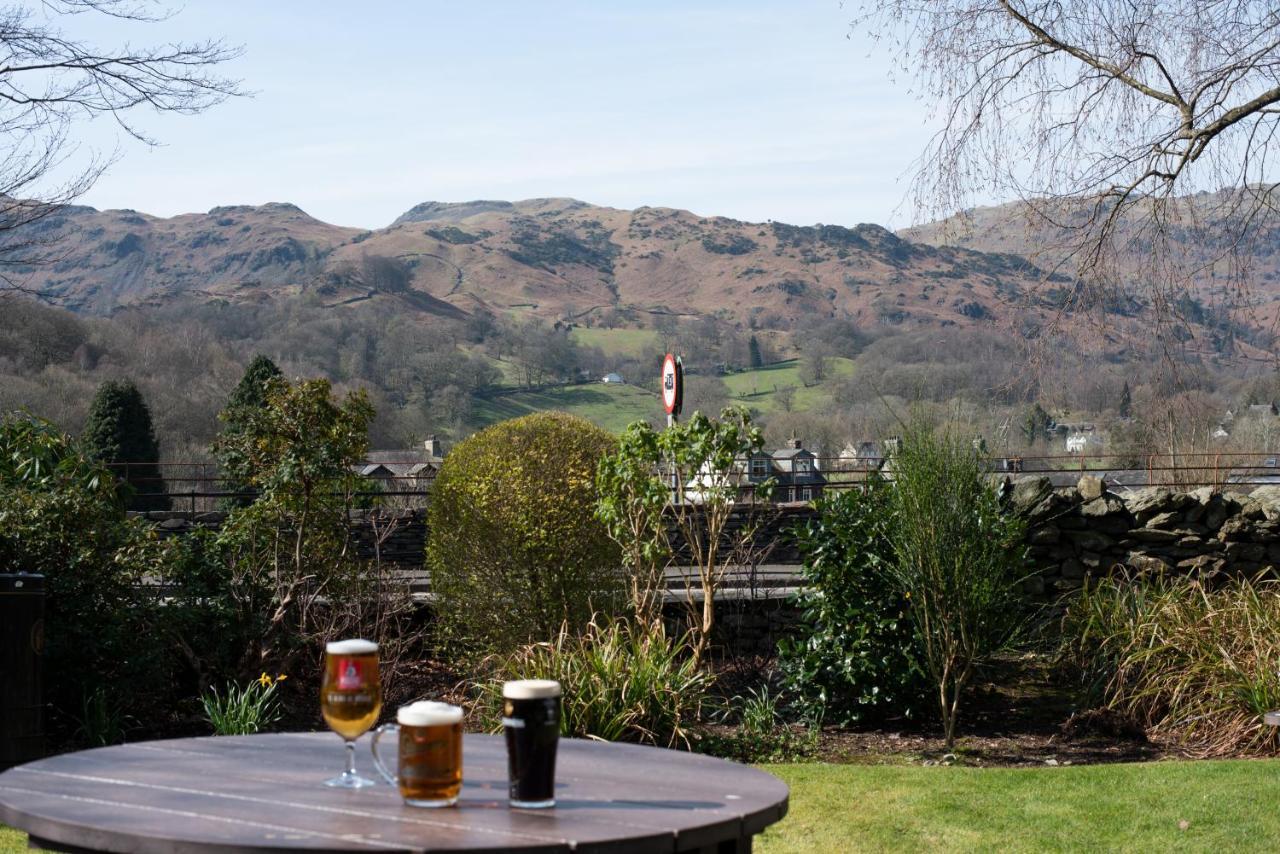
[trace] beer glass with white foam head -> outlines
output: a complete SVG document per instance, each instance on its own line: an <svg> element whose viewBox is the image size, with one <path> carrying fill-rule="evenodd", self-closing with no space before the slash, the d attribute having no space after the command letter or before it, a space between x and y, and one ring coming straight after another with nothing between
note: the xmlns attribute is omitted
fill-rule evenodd
<svg viewBox="0 0 1280 854"><path fill-rule="evenodd" d="M396 723L383 725L374 732L371 745L375 767L390 784L397 785L406 804L421 807L446 807L456 804L462 781L462 730L463 710L457 706L441 702L419 701L398 709ZM379 740L384 734L398 733L398 773L392 774L383 762L378 750Z"/></svg>
<svg viewBox="0 0 1280 854"><path fill-rule="evenodd" d="M324 672L321 689L321 711L326 724L344 740L346 749L346 767L342 774L324 782L331 787L358 788L375 785L375 781L356 775L354 764L354 741L368 731L377 719L381 709L381 692L377 643L366 640L353 639L327 643Z"/></svg>
<svg viewBox="0 0 1280 854"><path fill-rule="evenodd" d="M514 807L530 809L547 808L555 806L554 789L555 767L561 720L561 684L551 680L517 680L503 683L503 725L508 755L509 773L509 804Z"/></svg>

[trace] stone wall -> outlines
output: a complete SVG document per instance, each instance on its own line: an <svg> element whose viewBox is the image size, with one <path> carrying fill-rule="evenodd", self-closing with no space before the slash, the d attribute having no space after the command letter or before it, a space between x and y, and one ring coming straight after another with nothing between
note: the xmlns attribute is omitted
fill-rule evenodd
<svg viewBox="0 0 1280 854"><path fill-rule="evenodd" d="M424 559L423 552L426 534L425 509L382 509L377 510L351 510L349 514L358 552L362 557L372 558L376 555L386 562L399 564L407 568L421 567ZM128 514L151 521L162 535L179 535L199 529L219 529L228 514L224 512L189 513L182 511L148 511Z"/></svg>
<svg viewBox="0 0 1280 854"><path fill-rule="evenodd" d="M1280 566L1280 487L1262 487L1247 495L1206 487L1183 493L1159 486L1121 495L1110 493L1097 478L1085 476L1075 488L1054 489L1046 477L1022 477L1008 485L1011 508L1027 516L1030 553L1036 573L1027 583L1027 593L1038 596L1051 596L1081 587L1086 577L1126 568L1139 572L1169 572L1203 577L1223 572L1250 576Z"/></svg>

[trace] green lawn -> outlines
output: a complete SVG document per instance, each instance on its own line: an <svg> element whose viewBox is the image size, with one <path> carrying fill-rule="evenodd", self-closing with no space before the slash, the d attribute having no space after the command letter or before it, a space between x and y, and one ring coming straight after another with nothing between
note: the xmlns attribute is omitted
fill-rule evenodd
<svg viewBox="0 0 1280 854"><path fill-rule="evenodd" d="M790 814L756 841L756 852L953 851L1276 851L1280 845L1280 761L1203 761L1018 769L807 764L765 766L791 786ZM24 835L0 826L0 853L26 851Z"/></svg>
<svg viewBox="0 0 1280 854"><path fill-rule="evenodd" d="M766 767L791 785L790 814L756 841L759 854L822 851L1182 851L1272 851L1280 849L1280 761L1205 761L1008 769L801 764Z"/></svg>

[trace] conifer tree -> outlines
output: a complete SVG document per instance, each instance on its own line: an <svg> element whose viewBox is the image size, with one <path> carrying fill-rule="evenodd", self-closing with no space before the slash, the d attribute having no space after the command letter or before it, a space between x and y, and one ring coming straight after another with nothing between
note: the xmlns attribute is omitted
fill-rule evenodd
<svg viewBox="0 0 1280 854"><path fill-rule="evenodd" d="M131 510L168 510L170 503L158 465L159 445L155 435L149 410L140 392L132 382L107 381L100 386L91 405L84 430L84 443L92 457L111 466L113 471L128 487L127 504Z"/></svg>
<svg viewBox="0 0 1280 854"><path fill-rule="evenodd" d="M1126 379L1124 383L1118 409L1118 415L1122 418L1129 418L1131 415L1131 408L1132 404L1130 387Z"/></svg>
<svg viewBox="0 0 1280 854"><path fill-rule="evenodd" d="M758 340L755 335L751 335L749 342L749 356L751 369L763 367L763 360L761 348Z"/></svg>
<svg viewBox="0 0 1280 854"><path fill-rule="evenodd" d="M281 369L266 355L258 354L251 360L244 373L229 397L226 406L218 417L224 425L214 451L225 477L227 468L224 449L234 445L232 438L242 433L254 412L265 408L267 386L270 381L282 376ZM243 493L250 491L248 485L229 478L222 482L221 487L224 492ZM230 506L246 506L253 501L248 496L240 495L223 502Z"/></svg>

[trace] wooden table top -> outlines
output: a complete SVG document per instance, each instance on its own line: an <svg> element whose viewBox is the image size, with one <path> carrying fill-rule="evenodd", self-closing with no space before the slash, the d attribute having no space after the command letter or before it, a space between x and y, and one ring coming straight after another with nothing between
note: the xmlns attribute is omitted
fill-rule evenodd
<svg viewBox="0 0 1280 854"><path fill-rule="evenodd" d="M788 787L771 775L749 767L701 755L625 744L562 739L557 762L557 807L547 810L518 810L507 807L506 749L501 736L465 735L463 790L455 808L425 809L404 806L396 788L384 785L357 790L330 789L321 783L342 769L342 741L329 732L165 740L130 744L59 755L0 773L0 821L55 845L96 850L143 852L196 852L293 849L317 851L684 851L749 838L787 814ZM375 776L364 738L358 744L357 771Z"/></svg>

